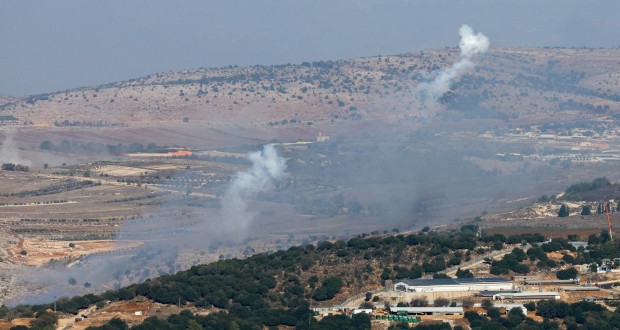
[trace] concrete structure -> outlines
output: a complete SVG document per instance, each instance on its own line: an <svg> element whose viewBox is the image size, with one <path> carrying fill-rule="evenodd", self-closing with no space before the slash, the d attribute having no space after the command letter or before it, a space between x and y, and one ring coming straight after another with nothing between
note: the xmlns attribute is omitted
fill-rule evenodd
<svg viewBox="0 0 620 330"><path fill-rule="evenodd" d="M581 292L596 291L600 291L600 288L596 286L572 286L568 287L562 287L562 290L566 291L575 292Z"/></svg>
<svg viewBox="0 0 620 330"><path fill-rule="evenodd" d="M464 311L463 307L390 307L390 312L396 314L400 312L405 312L409 315L463 315Z"/></svg>
<svg viewBox="0 0 620 330"><path fill-rule="evenodd" d="M588 243L589 242L581 241L569 241L568 243L572 245L575 249L579 249L581 246L584 250L587 249Z"/></svg>
<svg viewBox="0 0 620 330"><path fill-rule="evenodd" d="M512 281L502 278L461 278L453 279L407 279L399 281L394 284L394 290L404 292L428 293L439 292L448 292L481 291L510 291L514 289L513 286Z"/></svg>
<svg viewBox="0 0 620 330"><path fill-rule="evenodd" d="M537 275L515 275L517 276L513 276L513 281L523 283L526 281L531 280L538 280L542 279L542 277Z"/></svg>
<svg viewBox="0 0 620 330"><path fill-rule="evenodd" d="M515 293L511 292L509 293L500 293L493 295L493 300L522 300L545 299L556 299L556 300L560 299L560 294L556 292L519 292Z"/></svg>
<svg viewBox="0 0 620 330"><path fill-rule="evenodd" d="M518 290L505 290L503 291L481 291L476 294L476 296L481 297L488 297L490 298L497 294L506 293L513 293L522 292Z"/></svg>
<svg viewBox="0 0 620 330"><path fill-rule="evenodd" d="M553 280L531 279L530 280L526 280L524 281L526 285L537 285L535 286L544 285L573 285L578 284L578 280L574 279L564 280L555 279Z"/></svg>

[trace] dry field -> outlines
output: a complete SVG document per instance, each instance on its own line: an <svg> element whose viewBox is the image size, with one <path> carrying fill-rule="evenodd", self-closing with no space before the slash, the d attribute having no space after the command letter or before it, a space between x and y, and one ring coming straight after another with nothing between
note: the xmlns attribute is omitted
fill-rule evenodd
<svg viewBox="0 0 620 330"><path fill-rule="evenodd" d="M131 249L141 246L142 243L138 241L117 241L104 240L82 241L73 241L69 243L65 241L52 241L39 238L26 238L19 240L18 244L7 250L8 254L8 260L15 263L19 263L31 266L43 266L52 261L66 260L71 261L85 255L109 252L117 250ZM22 256L20 251L27 251L28 255ZM74 244L74 247L69 247L70 244Z"/></svg>

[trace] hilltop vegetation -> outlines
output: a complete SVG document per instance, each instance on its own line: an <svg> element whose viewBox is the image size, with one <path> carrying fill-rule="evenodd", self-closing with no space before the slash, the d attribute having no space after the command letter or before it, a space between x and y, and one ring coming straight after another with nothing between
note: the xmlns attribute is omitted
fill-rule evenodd
<svg viewBox="0 0 620 330"><path fill-rule="evenodd" d="M562 197L563 200L574 201L600 201L612 199L620 200L620 184L613 184L606 178L598 178L590 182L582 182L574 184L568 187L565 193Z"/></svg>
<svg viewBox="0 0 620 330"><path fill-rule="evenodd" d="M93 304L104 305L106 300L129 300L141 295L159 303L211 308L215 312L205 316L197 316L187 311L162 319L150 317L138 329L183 329L187 328L224 329L259 329L263 326L287 325L306 330L310 319L310 329L342 328L360 329L369 327L370 320L365 315L352 318L327 318L318 323L311 316L310 306L337 305L346 294L350 295L381 285L382 280L419 277L425 274L438 274L449 265L456 265L472 256L472 251L483 252L487 249L501 248L504 243L542 242L543 235L518 235L507 237L500 234L476 239L476 226L466 225L458 231L425 231L415 234L378 237L354 238L346 242L321 242L316 246L292 247L285 251L259 254L245 259L221 260L211 264L195 266L190 269L99 295L92 294L61 299L56 302L57 310L72 314ZM517 273L528 273L514 266L539 260L537 264L530 263L526 268L535 267L540 269L561 268L563 264L591 263L599 265L602 259L620 257L620 242L609 240L607 235L589 237L589 251L575 250L562 238L523 251L515 248L500 261L493 262L491 269L506 267ZM488 312L488 317L466 314L474 329L500 325L508 329L520 329L527 324L529 329L557 329L559 323L572 324L578 329L584 325L596 324L601 320L620 322L619 316L588 303L569 304L544 301L530 307L547 320L540 324L512 311L507 318L500 318L496 311ZM44 311L53 307L49 305L21 306L1 312L7 317L28 316L37 315L41 322L53 320ZM552 263L546 252L563 252L564 257L561 261ZM99 329L122 329L123 321L113 320L108 326ZM574 258L566 252L571 250L577 254ZM444 255L449 257L448 262L442 260ZM558 277L563 276L564 271L558 271ZM596 321L586 316L597 316Z"/></svg>
<svg viewBox="0 0 620 330"><path fill-rule="evenodd" d="M428 115L428 111L416 96L415 89L417 85L458 60L458 49L448 48L442 50L345 60L282 65L196 69L155 74L146 77L89 88L83 88L16 99L5 99L0 106L19 125L31 125L103 127L123 127L128 124L138 125L155 120L183 123L206 120L213 123L235 121L271 127L320 125L327 123L373 119L392 121ZM619 49L508 49L496 48L477 60L476 69L463 75L434 107L452 110L448 114L457 118L479 118L509 120L523 119L530 120L553 119L556 123L560 112L563 121L616 113L620 108L620 86L616 85L617 74L613 73Z"/></svg>

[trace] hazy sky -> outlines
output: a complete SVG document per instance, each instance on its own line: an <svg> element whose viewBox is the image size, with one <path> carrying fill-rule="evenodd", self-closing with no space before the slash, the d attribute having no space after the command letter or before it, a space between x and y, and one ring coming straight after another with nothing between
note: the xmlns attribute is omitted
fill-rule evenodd
<svg viewBox="0 0 620 330"><path fill-rule="evenodd" d="M512 1L486 0L433 0L415 1L393 0L186 0L173 1L145 0L53 0L0 0L0 95L21 95L55 91L122 80L170 70L231 65L299 63L303 61L330 60L381 54L391 54L458 45L458 27L467 23L490 38L492 45L620 47L620 1L614 0L516 0Z"/></svg>

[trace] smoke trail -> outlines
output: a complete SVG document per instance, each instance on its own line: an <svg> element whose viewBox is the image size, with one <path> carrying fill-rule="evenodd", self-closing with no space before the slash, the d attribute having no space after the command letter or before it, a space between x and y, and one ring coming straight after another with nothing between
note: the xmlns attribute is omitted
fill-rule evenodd
<svg viewBox="0 0 620 330"><path fill-rule="evenodd" d="M448 91L454 79L465 71L474 66L472 59L475 55L484 53L488 50L489 44L489 39L481 33L474 34L473 29L467 25L462 25L459 32L461 38L459 45L461 60L456 63L451 67L441 72L430 82L426 82L420 83L416 89L421 100L431 99L435 101Z"/></svg>
<svg viewBox="0 0 620 330"><path fill-rule="evenodd" d="M264 146L263 150L250 153L249 158L252 163L252 167L244 172L238 173L227 190L223 197L221 215L224 223L222 224L225 231L240 230L241 232L246 229L255 216L247 211L247 199L251 198L260 192L266 189L276 180L280 179L284 175L286 168L286 160L278 155L277 151L273 145L269 144Z"/></svg>

